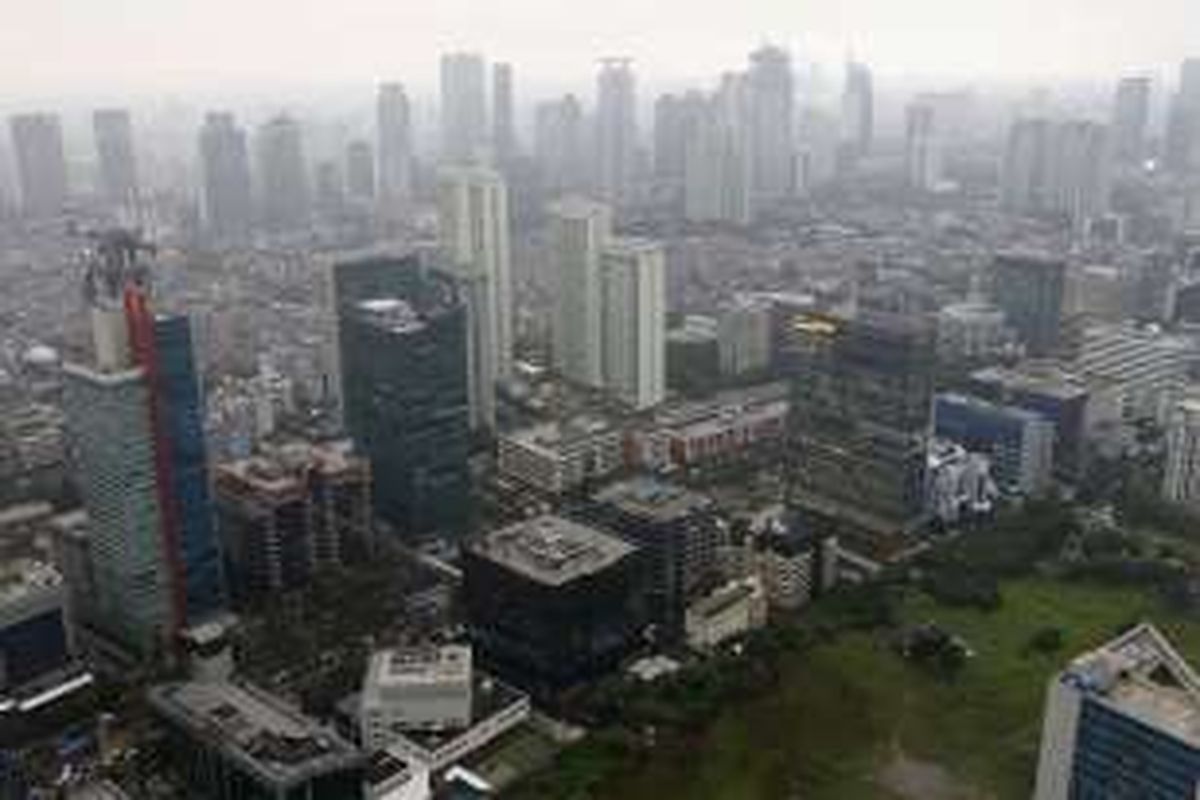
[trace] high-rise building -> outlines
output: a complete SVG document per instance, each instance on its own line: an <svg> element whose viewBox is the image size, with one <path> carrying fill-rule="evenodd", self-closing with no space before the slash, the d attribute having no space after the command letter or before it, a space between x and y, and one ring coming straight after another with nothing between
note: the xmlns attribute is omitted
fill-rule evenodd
<svg viewBox="0 0 1200 800"><path fill-rule="evenodd" d="M203 199L204 219L208 232L220 240L243 241L252 230L253 208L249 159L245 133L238 127L231 113L208 113L200 134L200 150L203 179Z"/></svg>
<svg viewBox="0 0 1200 800"><path fill-rule="evenodd" d="M402 213L412 196L412 166L413 153L409 102L403 86L398 83L385 83L380 85L377 98L376 119L378 170L377 180L379 197L386 215L391 216Z"/></svg>
<svg viewBox="0 0 1200 800"><path fill-rule="evenodd" d="M874 132L874 97L872 73L866 65L849 61L846 67L846 75L842 98L841 141L840 154L845 163L850 164L869 153L872 144Z"/></svg>
<svg viewBox="0 0 1200 800"><path fill-rule="evenodd" d="M1200 738L1193 723L1200 711L1200 678L1158 630L1144 622L1124 632L1111 641L1074 659L1066 668L1052 678L1047 689L1034 800L1067 800L1087 798L1193 798L1200 781Z"/></svg>
<svg viewBox="0 0 1200 800"><path fill-rule="evenodd" d="M8 559L0 569L0 698L23 685L32 683L66 666L70 657L67 617L67 590L62 575L48 564L24 559Z"/></svg>
<svg viewBox="0 0 1200 800"><path fill-rule="evenodd" d="M627 405L640 409L659 404L665 398L666 351L665 267L662 246L652 241L628 238L618 238L610 241L601 254L602 287L601 291L602 369L607 390Z"/></svg>
<svg viewBox="0 0 1200 800"><path fill-rule="evenodd" d="M225 567L231 593L239 603L249 604L307 585L313 575L322 570L364 560L373 550L370 464L343 443L312 444L297 442L271 449L251 458L220 465L215 474L215 489Z"/></svg>
<svg viewBox="0 0 1200 800"><path fill-rule="evenodd" d="M1060 345L1066 283L1066 262L1060 259L1035 254L1014 252L997 254L991 265L988 277L992 302L1003 311L1009 323L1031 356L1042 357L1052 354Z"/></svg>
<svg viewBox="0 0 1200 800"><path fill-rule="evenodd" d="M1174 173L1183 174L1200 170L1200 59L1187 59L1181 66L1177 90L1172 99L1168 117L1164 155L1165 166Z"/></svg>
<svg viewBox="0 0 1200 800"><path fill-rule="evenodd" d="M346 154L346 188L348 196L353 199L366 201L374 198L376 194L376 177L374 155L370 143L361 140L351 141L347 147Z"/></svg>
<svg viewBox="0 0 1200 800"><path fill-rule="evenodd" d="M927 457L932 431L934 329L925 319L880 313L863 313L850 317L811 312L794 315L784 344L784 366L792 381L788 442L789 457L788 500L814 535L857 535L871 546L878 540L912 532L924 522Z"/></svg>
<svg viewBox="0 0 1200 800"><path fill-rule="evenodd" d="M468 355L468 312L460 296L460 284L451 277L423 266L414 255L400 258L381 258L337 265L333 272L335 307L337 312L341 378L346 426L356 443L370 459L374 478L374 502L377 513L404 534L463 531L470 515Z"/></svg>
<svg viewBox="0 0 1200 800"><path fill-rule="evenodd" d="M562 376L578 384L598 388L604 386L603 351L601 255L611 236L612 214L609 206L573 196L556 203L551 210L551 256L557 278L556 295L557 303L554 332L554 355L556 367Z"/></svg>
<svg viewBox="0 0 1200 800"><path fill-rule="evenodd" d="M1163 496L1169 501L1200 508L1200 401L1194 398L1187 398L1178 402L1171 411L1167 424L1166 438L1167 454L1163 485Z"/></svg>
<svg viewBox="0 0 1200 800"><path fill-rule="evenodd" d="M106 202L114 208L132 208L137 202L138 184L131 118L129 112L123 109L104 109L95 111L93 115L93 132L99 167L99 189Z"/></svg>
<svg viewBox="0 0 1200 800"><path fill-rule="evenodd" d="M653 160L654 177L660 183L672 188L679 188L684 180L686 161L686 149L688 141L708 109L708 99L704 93L692 90L682 95L664 94L656 100L654 110L654 137Z"/></svg>
<svg viewBox="0 0 1200 800"><path fill-rule="evenodd" d="M1052 206L1051 166L1054 157L1053 126L1049 120L1040 118L1027 118L1015 121L1009 131L1008 140L1001 169L1001 203L1008 210L1021 213L1040 213L1050 210Z"/></svg>
<svg viewBox="0 0 1200 800"><path fill-rule="evenodd" d="M636 547L597 529L558 517L542 516L485 534L465 545L462 552L463 598L468 630L477 657L491 670L534 693L550 693L614 669L637 645L644 623L644 579Z"/></svg>
<svg viewBox="0 0 1200 800"><path fill-rule="evenodd" d="M683 196L684 218L694 222L723 222L746 225L751 219L750 187L750 163L743 130L738 122L725 113L719 96L698 106L683 144L684 167Z"/></svg>
<svg viewBox="0 0 1200 800"><path fill-rule="evenodd" d="M277 233L295 232L305 229L310 222L311 204L307 166L304 153L301 128L297 120L287 115L280 115L268 121L258 129L256 139L258 178L258 196L260 217L266 230Z"/></svg>
<svg viewBox="0 0 1200 800"><path fill-rule="evenodd" d="M1050 165L1050 209L1064 215L1075 225L1081 226L1089 220L1105 214L1109 208L1111 152L1107 127L1092 122L1077 120L1062 123L1057 127Z"/></svg>
<svg viewBox="0 0 1200 800"><path fill-rule="evenodd" d="M756 212L791 194L795 188L794 172L795 146L795 89L790 56L786 50L772 46L764 46L750 54L750 64L745 86L748 140L751 165L751 194Z"/></svg>
<svg viewBox="0 0 1200 800"><path fill-rule="evenodd" d="M976 397L951 393L940 393L935 400L935 432L938 437L957 443L973 453L982 453L989 458L996 483L1006 491L1030 495L1041 491L1049 485L1052 470L1055 430L1054 423L1039 414L1022 408L998 405Z"/></svg>
<svg viewBox="0 0 1200 800"><path fill-rule="evenodd" d="M582 189L587 185L583 112L580 102L574 95L566 95L562 99L540 103L535 110L535 157L542 187L551 197Z"/></svg>
<svg viewBox="0 0 1200 800"><path fill-rule="evenodd" d="M936 106L931 101L919 100L909 104L906 110L906 143L905 158L907 185L913 189L926 192L936 190L943 180L943 145Z"/></svg>
<svg viewBox="0 0 1200 800"><path fill-rule="evenodd" d="M1113 147L1115 156L1122 162L1140 164L1147 155L1146 129L1148 125L1150 112L1151 82L1149 78L1144 76L1123 77L1119 82L1115 91L1112 117Z"/></svg>
<svg viewBox="0 0 1200 800"><path fill-rule="evenodd" d="M597 102L595 122L595 189L600 198L618 208L626 207L633 201L637 151L636 98L635 79L631 60L626 58L608 58L602 60L597 80Z"/></svg>
<svg viewBox="0 0 1200 800"><path fill-rule="evenodd" d="M513 66L508 63L495 63L492 68L492 134L491 138L495 161L498 166L503 167L511 162L518 154L514 116Z"/></svg>
<svg viewBox="0 0 1200 800"><path fill-rule="evenodd" d="M44 218L61 214L68 199L68 181L61 126L58 115L46 113L19 114L9 118L13 148L16 158L22 209L26 216Z"/></svg>
<svg viewBox="0 0 1200 800"><path fill-rule="evenodd" d="M439 182L439 237L442 254L448 267L462 283L468 307L468 353L472 418L474 427L493 427L495 419L495 382L510 379L512 364L512 302L508 203L505 183L496 171L484 167L449 167L442 170Z"/></svg>
<svg viewBox="0 0 1200 800"><path fill-rule="evenodd" d="M441 156L443 161L450 164L478 163L488 143L487 116L487 98L484 60L480 55L468 53L452 53L441 56Z"/></svg>
<svg viewBox="0 0 1200 800"><path fill-rule="evenodd" d="M225 598L209 491L199 389L186 317L154 317L148 309L139 246L128 234L113 234L104 239L87 278L97 362L93 366L66 365L65 409L76 460L75 473L89 518L90 554L97 609L93 616L103 638L144 657L171 646L180 629L222 609Z"/></svg>

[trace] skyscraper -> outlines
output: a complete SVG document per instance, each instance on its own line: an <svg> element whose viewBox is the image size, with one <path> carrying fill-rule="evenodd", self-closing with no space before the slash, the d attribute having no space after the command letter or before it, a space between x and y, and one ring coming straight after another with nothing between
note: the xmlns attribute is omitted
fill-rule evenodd
<svg viewBox="0 0 1200 800"><path fill-rule="evenodd" d="M206 227L210 234L220 239L235 241L244 240L251 232L253 211L249 160L245 134L236 124L233 115L228 113L208 113L200 134L200 151L203 176L203 204Z"/></svg>
<svg viewBox="0 0 1200 800"><path fill-rule="evenodd" d="M67 421L77 459L75 472L89 517L92 566L98 606L95 618L105 638L144 657L174 644L174 637L183 628L223 608L225 597L209 492L202 409L187 318L175 316L154 316L149 310L139 247L128 234L111 234L102 241L87 280L96 353L95 366L69 365L65 368Z"/></svg>
<svg viewBox="0 0 1200 800"><path fill-rule="evenodd" d="M495 63L492 68L492 144L496 164L501 167L509 164L518 155L514 117L514 94L512 65L507 63Z"/></svg>
<svg viewBox="0 0 1200 800"><path fill-rule="evenodd" d="M482 56L466 53L450 53L441 58L441 114L442 160L450 164L463 164L477 162L488 142L485 67Z"/></svg>
<svg viewBox="0 0 1200 800"><path fill-rule="evenodd" d="M551 196L582 190L587 185L586 177L583 111L578 99L572 95L566 95L562 99L540 103L535 110L535 157L542 187Z"/></svg>
<svg viewBox="0 0 1200 800"><path fill-rule="evenodd" d="M939 130L936 109L933 103L919 100L909 104L906 110L906 173L908 186L913 189L926 192L936 190L942 180L942 162L943 158L941 134Z"/></svg>
<svg viewBox="0 0 1200 800"><path fill-rule="evenodd" d="M1001 309L1032 357L1044 357L1052 354L1060 342L1065 293L1066 263L1059 259L1028 253L1000 253L994 259L989 272L990 293L993 303Z"/></svg>
<svg viewBox="0 0 1200 800"><path fill-rule="evenodd" d="M1150 79L1144 76L1135 76L1120 79L1115 93L1112 118L1113 147L1115 156L1122 162L1140 164L1147 154L1146 131L1149 119L1151 86Z"/></svg>
<svg viewBox="0 0 1200 800"><path fill-rule="evenodd" d="M1050 163L1050 208L1068 218L1075 226L1081 226L1089 220L1107 212L1109 207L1111 168L1111 153L1107 127L1093 122L1076 120L1062 123L1056 128L1053 153Z"/></svg>
<svg viewBox="0 0 1200 800"><path fill-rule="evenodd" d="M55 216L62 213L68 198L68 182L60 121L57 115L45 113L15 115L10 118L10 128L17 166L23 213L28 216L42 218Z"/></svg>
<svg viewBox="0 0 1200 800"><path fill-rule="evenodd" d="M473 427L493 427L495 420L495 382L510 378L512 362L512 301L508 204L505 183L497 172L486 167L447 167L441 172L439 184L439 238L441 250L449 268L462 282L468 309L468 347L469 381Z"/></svg>
<svg viewBox="0 0 1200 800"><path fill-rule="evenodd" d="M303 229L310 223L311 203L307 163L304 154L301 129L297 120L285 114L269 120L260 127L256 136L258 179L258 196L260 217L266 230L276 233L295 232Z"/></svg>
<svg viewBox="0 0 1200 800"><path fill-rule="evenodd" d="M765 46L751 53L746 85L746 105L751 163L751 179L752 197L756 211L791 194L794 190L795 106L795 91L790 56L786 50L772 46Z"/></svg>
<svg viewBox="0 0 1200 800"><path fill-rule="evenodd" d="M1200 59L1188 59L1181 65L1177 90L1172 99L1167 125L1164 158L1166 168L1180 175L1200 170Z"/></svg>
<svg viewBox="0 0 1200 800"><path fill-rule="evenodd" d="M377 118L378 194L385 214L389 216L402 212L412 197L412 147L409 103L403 87L400 83L384 83L379 87L377 101Z"/></svg>
<svg viewBox="0 0 1200 800"><path fill-rule="evenodd" d="M849 62L846 67L846 74L842 100L841 139L841 156L850 164L868 153L872 145L874 129L874 104L873 81L870 69L864 64Z"/></svg>
<svg viewBox="0 0 1200 800"><path fill-rule="evenodd" d="M606 389L623 402L637 409L647 408L661 403L665 396L666 347L665 275L664 254L660 244L642 239L621 238L611 240L601 254L602 284L601 294L602 366Z"/></svg>
<svg viewBox="0 0 1200 800"><path fill-rule="evenodd" d="M870 547L880 539L914 532L924 521L926 462L932 430L932 401L935 332L925 319L873 312L847 316L800 312L790 319L782 345L784 362L792 383L788 441L788 502L818 539L830 534L860 537Z"/></svg>
<svg viewBox="0 0 1200 800"><path fill-rule="evenodd" d="M602 294L601 255L611 236L611 211L608 206L578 197L567 197L551 208L551 257L557 279L556 294L557 304L554 325L554 357L556 367L562 376L581 385L599 388L604 384L602 352Z"/></svg>
<svg viewBox="0 0 1200 800"><path fill-rule="evenodd" d="M101 194L109 205L115 208L132 208L137 202L138 185L131 119L129 112L123 109L96 110L93 115L93 135L98 159Z"/></svg>
<svg viewBox="0 0 1200 800"><path fill-rule="evenodd" d="M635 79L631 60L626 58L608 58L602 60L597 80L595 184L598 197L617 207L627 207L633 200L636 160L637 139Z"/></svg>
<svg viewBox="0 0 1200 800"><path fill-rule="evenodd" d="M706 101L697 109L696 118L688 131L683 146L684 165L683 198L684 217L691 222L724 222L747 225L751 218L750 195L750 164L743 132L737 121L725 113L719 95Z"/></svg>
<svg viewBox="0 0 1200 800"><path fill-rule="evenodd" d="M374 156L370 143L360 140L354 140L348 145L346 151L346 187L348 195L353 199L362 200L370 200L374 198L376 193L376 178Z"/></svg>
<svg viewBox="0 0 1200 800"><path fill-rule="evenodd" d="M1052 206L1051 165L1054 153L1053 140L1053 127L1049 120L1038 118L1016 120L1010 129L1001 169L1001 205L1010 211L1024 213L1037 213L1049 210Z"/></svg>
<svg viewBox="0 0 1200 800"><path fill-rule="evenodd" d="M397 258L381 258L336 265L333 276L346 426L355 441L370 458L374 480L373 496L377 512L404 534L463 531L469 517L470 483L468 460L470 443L468 377L468 313L455 278L425 267L414 255Z"/></svg>

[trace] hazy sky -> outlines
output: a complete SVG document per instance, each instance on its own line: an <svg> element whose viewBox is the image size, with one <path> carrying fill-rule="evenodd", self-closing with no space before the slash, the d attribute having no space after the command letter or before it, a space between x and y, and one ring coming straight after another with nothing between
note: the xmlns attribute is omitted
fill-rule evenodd
<svg viewBox="0 0 1200 800"><path fill-rule="evenodd" d="M1183 56L1200 53L1200 0L458 0L0 0L0 97L95 92L116 93L310 82L327 84L395 77L422 88L434 85L437 54L449 48L479 50L492 59L514 61L521 76L564 83L589 80L595 57L608 54L631 55L641 73L667 79L702 77L742 63L747 49L766 39L783 43L810 58L837 63L849 47L884 75L971 78L1108 78L1120 71L1145 70L1168 77Z"/></svg>

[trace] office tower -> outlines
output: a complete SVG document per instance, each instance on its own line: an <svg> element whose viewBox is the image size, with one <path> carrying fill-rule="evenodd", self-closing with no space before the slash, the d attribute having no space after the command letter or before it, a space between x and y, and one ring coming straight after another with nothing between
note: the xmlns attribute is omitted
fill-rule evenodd
<svg viewBox="0 0 1200 800"><path fill-rule="evenodd" d="M972 453L982 453L988 457L997 484L1003 491L1028 495L1038 493L1049 486L1053 464L1054 424L1040 414L1014 406L1002 406L973 396L941 392L935 399L935 432L937 437L957 443Z"/></svg>
<svg viewBox="0 0 1200 800"><path fill-rule="evenodd" d="M9 558L0 568L0 697L10 695L13 691L64 668L70 660L67 620L67 588L60 573L48 564L23 558Z"/></svg>
<svg viewBox="0 0 1200 800"><path fill-rule="evenodd" d="M492 144L496 165L503 166L509 164L518 154L514 116L514 103L513 70L512 65L507 63L495 63L492 68Z"/></svg>
<svg viewBox="0 0 1200 800"><path fill-rule="evenodd" d="M684 179L683 184L683 209L685 219L694 222L723 222L746 225L751 219L750 190L750 163L741 126L724 112L719 97L703 103L697 108L683 144Z"/></svg>
<svg viewBox="0 0 1200 800"><path fill-rule="evenodd" d="M1056 129L1053 153L1050 163L1050 206L1052 210L1065 216L1076 226L1081 226L1089 220L1108 212L1110 188L1110 153L1107 127L1087 121L1069 121L1060 124Z"/></svg>
<svg viewBox="0 0 1200 800"><path fill-rule="evenodd" d="M636 647L644 624L643 575L636 548L609 533L559 517L542 516L486 533L466 543L462 550L463 598L468 631L478 659L506 679L534 693L545 695L612 670Z"/></svg>
<svg viewBox="0 0 1200 800"><path fill-rule="evenodd" d="M1043 357L1050 355L1059 347L1065 298L1066 262L1057 258L1029 253L997 253L990 267L988 277L990 296L993 303L1001 309L1030 356Z"/></svg>
<svg viewBox="0 0 1200 800"><path fill-rule="evenodd" d="M345 191L342 174L337 163L331 160L322 160L315 165L315 182L314 207L319 217L323 220L337 220L345 209Z"/></svg>
<svg viewBox="0 0 1200 800"><path fill-rule="evenodd" d="M601 59L601 67L597 80L597 102L595 124L595 187L599 198L619 208L627 206L632 202L636 172L637 138L635 81L631 60L626 58Z"/></svg>
<svg viewBox="0 0 1200 800"><path fill-rule="evenodd" d="M370 143L361 140L351 141L347 147L346 154L346 188L348 196L355 200L370 200L375 197L376 189L376 180L374 156Z"/></svg>
<svg viewBox="0 0 1200 800"><path fill-rule="evenodd" d="M794 192L795 92L790 56L785 50L771 46L764 46L750 54L750 64L746 82L746 106L751 168L751 195L756 210L767 207Z"/></svg>
<svg viewBox="0 0 1200 800"><path fill-rule="evenodd" d="M1163 497L1169 501L1200 508L1200 401L1194 398L1187 398L1177 402L1171 410L1166 427L1167 456L1162 491Z"/></svg>
<svg viewBox="0 0 1200 800"><path fill-rule="evenodd" d="M874 128L874 99L872 74L867 65L851 62L846 65L846 74L842 100L841 131L841 157L847 164L851 164L869 153L872 144Z"/></svg>
<svg viewBox="0 0 1200 800"><path fill-rule="evenodd" d="M462 645L427 646L379 650L371 656L363 682L358 714L362 744L371 752L382 750L389 746L400 732L436 733L467 729L472 725L473 677L471 647Z"/></svg>
<svg viewBox="0 0 1200 800"><path fill-rule="evenodd" d="M1154 626L1142 622L1102 646L1076 657L1064 670L1052 677L1047 688L1034 800L1067 800L1089 798L1193 798L1200 781L1200 740L1192 723L1200 712L1200 681L1191 667Z"/></svg>
<svg viewBox="0 0 1200 800"><path fill-rule="evenodd" d="M661 183L673 188L681 187L684 179L686 162L686 147L695 130L708 112L709 100L702 92L690 91L683 95L663 94L656 100L654 112L654 144L653 157L654 177Z"/></svg>
<svg viewBox="0 0 1200 800"><path fill-rule="evenodd" d="M540 103L535 111L535 157L542 187L551 197L582 189L587 185L583 112L578 99L572 95L566 95L562 99Z"/></svg>
<svg viewBox="0 0 1200 800"><path fill-rule="evenodd" d="M939 128L936 109L932 102L918 100L909 104L906 110L906 145L905 158L907 183L910 188L925 192L937 190L942 181L943 157L941 132Z"/></svg>
<svg viewBox="0 0 1200 800"><path fill-rule="evenodd" d="M10 117L10 128L20 190L22 211L26 216L40 218L51 217L61 214L68 199L68 182L61 126L57 115L45 113L17 115Z"/></svg>
<svg viewBox="0 0 1200 800"><path fill-rule="evenodd" d="M1198 350L1187 336L1167 334L1152 326L1140 326L1132 322L1085 325L1076 333L1070 366L1083 379L1105 386L1107 394L1117 405L1120 418L1130 424L1153 423L1161 427L1168 421L1169 414L1184 393L1192 367L1197 361Z"/></svg>
<svg viewBox="0 0 1200 800"><path fill-rule="evenodd" d="M495 382L510 379L512 363L512 302L508 207L506 186L498 173L485 167L453 167L443 169L439 182L439 235L441 251L448 267L462 283L468 308L468 346L469 380L473 428L491 428L495 421Z"/></svg>
<svg viewBox="0 0 1200 800"><path fill-rule="evenodd" d="M771 340L772 302L766 298L742 295L736 297L720 309L718 319L718 352L721 375L733 377L767 374L771 364L772 346Z"/></svg>
<svg viewBox="0 0 1200 800"><path fill-rule="evenodd" d="M343 442L319 444L296 442L265 450L252 457L218 466L214 481L219 527L230 593L241 605L276 598L280 593L305 587L316 572L365 560L373 553L371 464Z"/></svg>
<svg viewBox="0 0 1200 800"><path fill-rule="evenodd" d="M1200 169L1200 59L1189 59L1181 64L1177 90L1172 99L1168 115L1164 156L1165 167L1176 174L1187 174Z"/></svg>
<svg viewBox="0 0 1200 800"><path fill-rule="evenodd" d="M604 385L603 359L601 254L611 238L612 214L608 206L578 197L568 197L551 207L551 257L557 279L554 336L554 355L556 368L563 377L580 385L599 388Z"/></svg>
<svg viewBox="0 0 1200 800"><path fill-rule="evenodd" d="M643 477L616 484L601 491L577 515L597 529L608 531L638 547L646 577L646 607L648 620L657 627L657 636L660 643L683 639L685 612L690 602L701 596L719 573L718 551L725 542L725 533L717 519L713 501L706 496L656 479Z"/></svg>
<svg viewBox="0 0 1200 800"><path fill-rule="evenodd" d="M203 179L203 206L207 231L217 239L237 242L247 238L252 228L253 210L248 150L244 131L236 125L233 115L228 113L208 113L200 134L200 150Z"/></svg>
<svg viewBox="0 0 1200 800"><path fill-rule="evenodd" d="M368 756L334 730L307 716L291 704L248 683L217 680L160 684L147 692L149 706L167 733L163 753L176 771L187 776L189 792L213 800L238 800L245 797L268 798L320 798L324 800L359 800L362 796Z"/></svg>
<svg viewBox="0 0 1200 800"><path fill-rule="evenodd" d="M466 53L451 53L441 58L441 155L443 162L451 164L477 163L484 153L488 139L487 123L485 66L481 55Z"/></svg>
<svg viewBox="0 0 1200 800"><path fill-rule="evenodd" d="M344 263L334 267L333 277L345 422L350 435L370 460L374 477L374 502L377 513L403 534L463 531L470 515L468 354L468 311L460 295L460 285L451 277L428 268L411 256Z"/></svg>
<svg viewBox="0 0 1200 800"><path fill-rule="evenodd" d="M784 365L792 383L788 441L788 502L812 535L858 536L870 547L879 540L913 532L924 522L927 456L932 431L933 357L934 331L925 319L878 313L862 313L853 317L801 312L792 316L784 348Z"/></svg>
<svg viewBox="0 0 1200 800"><path fill-rule="evenodd" d="M94 616L102 637L141 656L149 656L171 645L181 629L223 608L224 592L208 487L201 405L187 318L152 315L148 308L140 246L128 234L116 233L103 239L88 275L87 292L90 302L96 363L91 366L68 364L64 369L67 424L76 460L75 474L89 518L91 565L97 604Z"/></svg>
<svg viewBox="0 0 1200 800"><path fill-rule="evenodd" d="M1115 157L1122 162L1140 165L1147 155L1146 129L1149 121L1151 88L1150 78L1142 76L1121 78L1117 86L1114 99L1112 118L1113 148Z"/></svg>
<svg viewBox="0 0 1200 800"><path fill-rule="evenodd" d="M601 290L602 364L605 388L623 402L637 409L647 408L662 402L665 396L665 347L666 327L664 254L661 245L651 241L631 238L618 238L610 241L601 254L602 286Z"/></svg>
<svg viewBox="0 0 1200 800"><path fill-rule="evenodd" d="M402 84L397 83L385 83L380 85L377 98L376 121L378 168L377 182L380 201L384 211L393 214L402 213L412 198L413 151L409 102Z"/></svg>
<svg viewBox="0 0 1200 800"><path fill-rule="evenodd" d="M274 233L297 232L306 228L310 221L310 198L307 165L304 154L301 129L298 121L288 115L280 115L262 125L256 134L259 214L265 229Z"/></svg>
<svg viewBox="0 0 1200 800"><path fill-rule="evenodd" d="M1051 170L1055 154L1053 125L1048 119L1019 119L1011 126L1001 169L1001 205L1011 212L1035 214L1047 211L1052 208L1053 189L1051 183Z"/></svg>
<svg viewBox="0 0 1200 800"><path fill-rule="evenodd" d="M93 132L98 161L101 194L111 207L131 209L137 202L138 185L131 119L128 111L121 109L96 110L93 115Z"/></svg>

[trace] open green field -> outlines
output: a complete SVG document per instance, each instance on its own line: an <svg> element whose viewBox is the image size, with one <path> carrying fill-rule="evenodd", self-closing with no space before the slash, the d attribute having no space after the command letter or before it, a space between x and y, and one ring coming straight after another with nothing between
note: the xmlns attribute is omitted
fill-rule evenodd
<svg viewBox="0 0 1200 800"><path fill-rule="evenodd" d="M1186 620L1165 610L1155 596L1137 591L1033 579L1004 584L1002 608L992 613L939 606L923 595L910 593L901 610L905 623L935 622L966 640L976 654L953 682L945 682L902 660L890 649L882 633L852 633L798 655L788 662L781 688L770 695L724 711L713 726L672 751L660 752L595 795L615 800L661 800L666 797L724 800L751 798L855 799L1029 798L1036 761L1043 693L1048 678L1070 657L1109 638L1122 626L1144 619L1156 622L1191 661L1200 661L1200 620ZM1035 631L1050 625L1063 629L1065 645L1055 654L1026 654L1026 644Z"/></svg>

